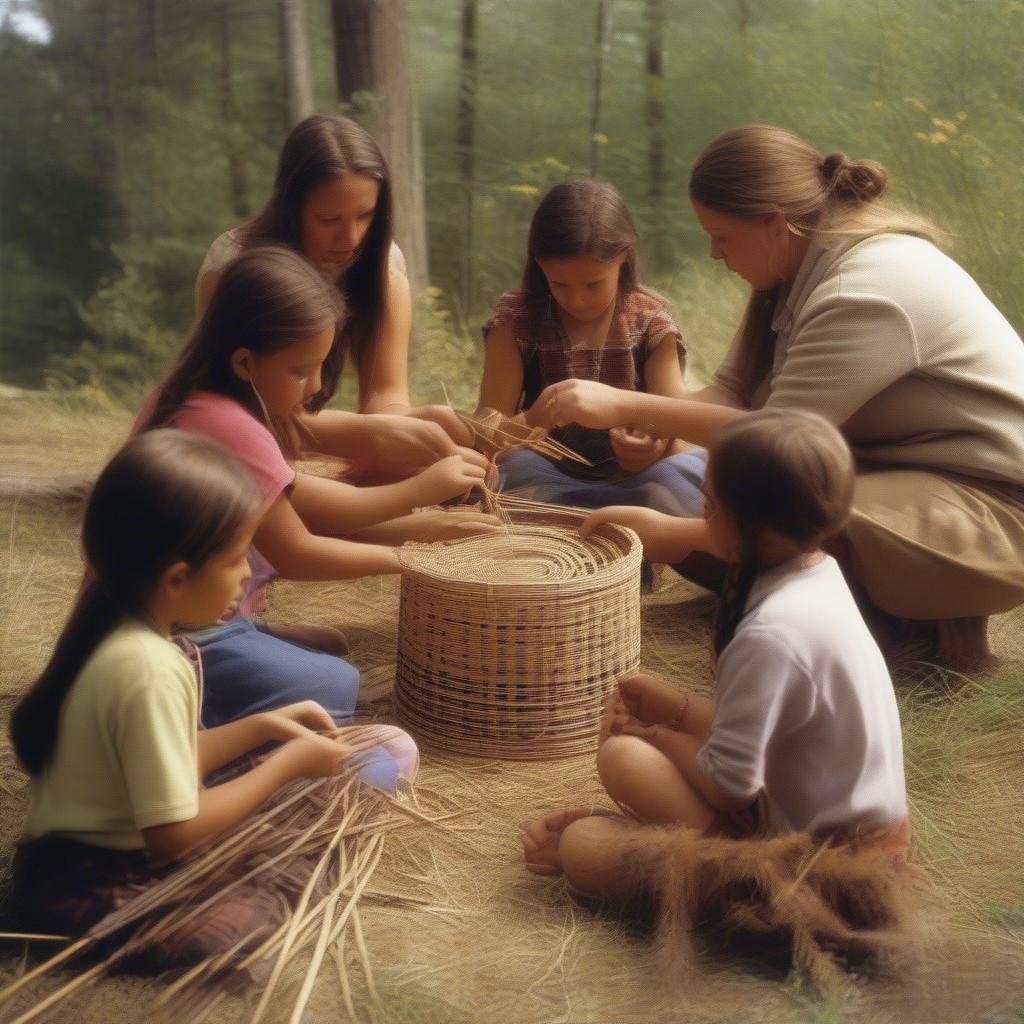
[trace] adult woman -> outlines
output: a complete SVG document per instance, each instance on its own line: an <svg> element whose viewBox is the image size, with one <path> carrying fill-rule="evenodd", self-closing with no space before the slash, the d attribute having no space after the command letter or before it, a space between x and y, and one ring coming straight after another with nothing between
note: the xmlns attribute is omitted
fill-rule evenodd
<svg viewBox="0 0 1024 1024"><path fill-rule="evenodd" d="M342 116L317 114L302 120L289 134L280 155L272 194L264 208L253 220L221 235L212 243L196 277L196 314L202 314L225 266L245 249L268 244L287 245L302 253L345 297L350 314L323 369L323 394L334 393L348 352L357 370L359 385L359 412L402 416L404 421L374 421L374 432L384 440L374 454L391 458L384 466L374 457L363 460L367 472L399 472L394 462L408 443L432 444L439 454L451 454L451 445L429 421L434 421L459 440L469 440L465 430L449 408L434 406L410 410L407 361L411 318L411 299L404 258L393 240L393 212L389 170L377 143L356 122ZM347 432L357 428L351 415L331 414L308 424L323 442L347 451Z"/></svg>
<svg viewBox="0 0 1024 1024"><path fill-rule="evenodd" d="M718 426L757 407L803 408L819 413L841 428L859 461L853 514L837 551L849 576L876 608L901 620L927 621L937 656L964 667L984 658L986 618L1024 602L1024 347L1015 332L966 272L928 241L929 224L879 202L886 185L886 171L874 161L850 161L843 153L822 154L793 133L766 125L750 125L724 133L704 148L691 171L690 196L697 218L711 239L711 254L752 285L752 293L737 339L712 385L685 402L619 392L580 382L563 382L543 395L549 422L579 422L598 428L627 422L656 433L704 444ZM660 524L652 512L633 515L655 548ZM704 526L695 520L689 537L700 550ZM624 513L605 511L596 515L626 521Z"/></svg>

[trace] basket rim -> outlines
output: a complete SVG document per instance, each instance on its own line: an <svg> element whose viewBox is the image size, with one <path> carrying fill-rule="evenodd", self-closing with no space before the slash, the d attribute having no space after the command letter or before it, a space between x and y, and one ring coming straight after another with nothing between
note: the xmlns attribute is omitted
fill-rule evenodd
<svg viewBox="0 0 1024 1024"><path fill-rule="evenodd" d="M643 559L642 544L637 533L628 527L608 522L599 525L593 532L617 543L623 548L621 557L589 576L563 580L540 580L533 582L521 580L494 581L460 580L439 569L409 564L403 554L410 555L436 546L451 547L473 543L480 538L471 536L450 541L429 543L415 542L408 543L397 549L396 554L402 566L403 583L408 578L423 578L454 584L470 592L519 591L527 592L537 587L563 588L581 593L591 586L602 589L619 581L618 576L629 574ZM525 525L578 525L588 517L589 511L563 506L549 505L540 513L533 509L521 510L513 506L507 510L513 522L521 522ZM562 518L570 522L538 523L537 517L550 515L553 519Z"/></svg>

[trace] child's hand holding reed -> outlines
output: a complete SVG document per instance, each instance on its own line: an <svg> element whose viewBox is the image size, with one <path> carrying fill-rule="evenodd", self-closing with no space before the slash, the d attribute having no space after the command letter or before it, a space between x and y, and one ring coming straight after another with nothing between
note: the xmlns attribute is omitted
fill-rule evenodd
<svg viewBox="0 0 1024 1024"><path fill-rule="evenodd" d="M485 482L486 470L460 454L455 454L442 459L418 474L414 479L420 505L434 505L453 497L466 494L475 486L481 485Z"/></svg>
<svg viewBox="0 0 1024 1024"><path fill-rule="evenodd" d="M632 715L642 725L652 725L663 724L676 728L681 724L680 711L684 712L688 703L688 696L666 681L653 674L640 674L620 679L618 689L623 701L630 710Z"/></svg>

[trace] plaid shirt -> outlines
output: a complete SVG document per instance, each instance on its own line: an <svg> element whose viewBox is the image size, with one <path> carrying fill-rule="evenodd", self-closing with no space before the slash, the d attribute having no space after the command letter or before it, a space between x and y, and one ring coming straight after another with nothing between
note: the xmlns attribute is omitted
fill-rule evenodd
<svg viewBox="0 0 1024 1024"><path fill-rule="evenodd" d="M524 370L523 389L518 408L527 410L547 386L569 378L591 380L633 391L645 391L644 365L647 359L667 335L677 340L681 369L685 364L686 349L681 332L661 298L643 289L637 289L618 299L603 347L575 346L569 340L558 316L555 302L548 296L530 302L522 291L510 291L503 294L483 329L484 339L493 326L506 326L511 329L521 356ZM552 431L552 437L589 459L594 465L594 470L568 461L558 463L560 469L575 476L604 479L619 471L606 431L570 425Z"/></svg>

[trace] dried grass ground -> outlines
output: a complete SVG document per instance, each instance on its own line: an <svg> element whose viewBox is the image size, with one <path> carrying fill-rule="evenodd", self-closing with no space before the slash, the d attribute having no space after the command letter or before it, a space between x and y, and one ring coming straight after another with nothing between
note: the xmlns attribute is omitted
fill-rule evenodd
<svg viewBox="0 0 1024 1024"><path fill-rule="evenodd" d="M520 865L518 822L548 808L602 799L590 756L545 763L486 762L425 749L417 797L424 809L460 812L446 823L393 833L361 911L374 976L371 990L362 976L353 978L361 1019L390 1022L589 1022L666 1021L971 1022L1001 1024L1024 1021L1024 622L1021 612L994 620L992 634L1004 666L993 675L968 679L916 664L896 679L903 719L917 862L925 867L941 892L948 918L929 935L927 962L916 976L886 981L852 978L844 997L825 1005L770 965L709 953L696 971L674 972L659 961L651 939L640 927L575 906L560 883L529 876ZM48 654L80 575L76 535L80 507L38 498L0 498L0 703L5 713ZM276 584L271 609L278 618L341 624L348 631L367 696L382 695L367 711L388 714L387 691L393 676L399 583L392 579L340 584ZM0 458L8 475L91 474L125 433L125 418L19 401L0 408ZM662 587L644 602L644 664L691 685L708 686L707 643L711 603L703 593L667 575ZM79 997L49 1018L79 1024L149 1020L145 1004L158 989L155 983L115 977ZM24 812L25 784L5 745L0 747L0 862L6 867ZM345 1020L335 981L326 971L305 1021ZM0 983L19 968L23 947L1 943ZM231 998L213 1020L246 1020L244 1004Z"/></svg>

